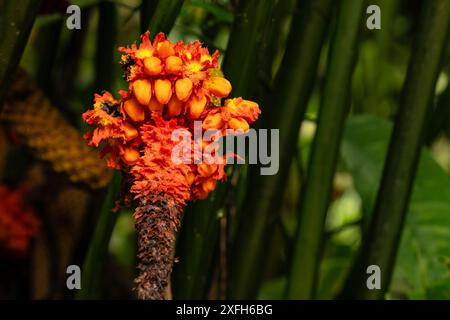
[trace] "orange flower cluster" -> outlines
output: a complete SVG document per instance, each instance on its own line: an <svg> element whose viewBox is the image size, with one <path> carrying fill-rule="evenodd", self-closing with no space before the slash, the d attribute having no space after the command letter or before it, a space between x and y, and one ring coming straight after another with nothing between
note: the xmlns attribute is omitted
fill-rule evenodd
<svg viewBox="0 0 450 320"><path fill-rule="evenodd" d="M36 236L39 231L39 222L33 209L25 204L23 200L27 188L23 185L15 190L11 190L4 185L0 185L0 252L8 254L12 254L18 256L22 256L28 252L32 239Z"/></svg>
<svg viewBox="0 0 450 320"><path fill-rule="evenodd" d="M188 130L193 138L194 121L202 121L202 130L213 129L220 130L225 136L227 128L246 132L259 115L261 111L256 103L239 98L226 100L224 106L220 106L220 100L227 97L232 89L230 82L221 75L218 62L219 56L217 50L213 55L197 41L186 44L181 41L174 44L161 33L151 43L148 32L141 36L141 44L119 49L122 53L121 62L129 87L127 91L120 91L121 99L117 100L108 92L95 96L93 109L86 112L83 117L87 123L96 126L93 132L86 135L92 146L98 146L103 141L107 141L102 154L110 154L108 166L131 173L133 180L131 191L137 198L148 197L152 194L165 194L171 196L182 204L188 200L203 199L216 187L216 181L225 179L224 164L207 164L203 162L196 164L175 164L171 159L172 150L177 142L171 141L171 134L176 129L183 128ZM202 148L206 148L211 142L197 141Z"/></svg>

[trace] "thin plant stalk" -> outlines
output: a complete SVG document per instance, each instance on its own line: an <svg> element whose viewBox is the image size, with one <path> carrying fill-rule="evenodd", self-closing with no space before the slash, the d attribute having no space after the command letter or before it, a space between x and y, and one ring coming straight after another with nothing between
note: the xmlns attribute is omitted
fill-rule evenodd
<svg viewBox="0 0 450 320"><path fill-rule="evenodd" d="M346 298L367 299L382 299L389 288L390 281L392 277L396 257L408 208L411 193L417 168L420 150L424 141L426 125L431 112L431 106L445 46L447 40L450 21L450 1L443 0L424 1L417 34L403 89L403 93L391 138L387 156L369 231L363 242L361 253L349 278L342 296ZM379 266L381 274L381 290L369 290L367 284L368 279L367 268L372 265Z"/></svg>
<svg viewBox="0 0 450 320"><path fill-rule="evenodd" d="M311 152L307 177L300 203L300 215L295 240L286 297L290 299L310 299L314 297L314 291L316 284L323 230L329 202L334 174L338 158L340 143L349 106L349 97L351 82L356 56L356 46L362 18L364 0L342 0L338 9L336 26L331 41L326 75L318 121L318 125Z"/></svg>

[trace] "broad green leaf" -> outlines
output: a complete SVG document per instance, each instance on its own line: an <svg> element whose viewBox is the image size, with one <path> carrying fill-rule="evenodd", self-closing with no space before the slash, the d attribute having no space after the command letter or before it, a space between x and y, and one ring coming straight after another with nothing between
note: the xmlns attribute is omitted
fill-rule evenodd
<svg viewBox="0 0 450 320"><path fill-rule="evenodd" d="M444 171L435 161L427 150L423 150L420 161L405 227L403 233L393 278L390 289L394 297L425 298L432 295L437 298L445 296L444 291L450 291L449 271L450 249L450 179ZM347 124L342 151L343 156L353 175L355 186L362 199L363 209L366 214L371 212L374 204L392 126L389 121L366 115L351 117Z"/></svg>

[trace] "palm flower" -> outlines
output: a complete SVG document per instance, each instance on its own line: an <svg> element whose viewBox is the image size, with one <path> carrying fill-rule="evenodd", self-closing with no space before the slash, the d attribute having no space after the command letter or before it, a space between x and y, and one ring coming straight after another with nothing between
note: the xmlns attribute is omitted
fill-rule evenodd
<svg viewBox="0 0 450 320"><path fill-rule="evenodd" d="M128 193L125 197L127 203L136 202L135 223L138 235L139 275L136 280L138 297L142 299L164 299L174 259L173 252L176 231L180 223L180 215L188 201L206 198L209 193L215 189L217 181L225 179L224 162L214 163L203 161L196 163L181 163L172 159L172 154L179 141L173 141L172 134L176 129L182 129L194 140L195 121L201 121L203 130L214 129L226 136L228 128L246 132L259 115L260 109L256 103L240 98L227 100L222 108L220 99L228 97L232 89L230 82L221 75L218 62L219 56L218 51L212 54L198 41L191 43L173 43L160 32L151 43L148 32L141 36L141 44L118 48L123 54L120 62L124 70L124 77L129 85L127 90L120 91L120 99L116 100L109 92L94 96L94 108L83 114L83 119L96 128L85 135L91 146L101 146L101 154L108 157L107 162L110 167L120 170L125 177ZM194 142L192 156L218 142L201 140Z"/></svg>

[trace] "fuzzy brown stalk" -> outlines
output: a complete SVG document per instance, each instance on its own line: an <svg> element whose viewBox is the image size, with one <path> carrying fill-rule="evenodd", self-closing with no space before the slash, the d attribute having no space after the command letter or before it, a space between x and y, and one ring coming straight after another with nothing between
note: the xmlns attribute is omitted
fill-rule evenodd
<svg viewBox="0 0 450 320"><path fill-rule="evenodd" d="M165 300L169 298L167 292L174 261L174 256L175 234L180 223L180 217L182 210L181 206L176 204L174 200L164 196L161 196L156 199L141 199L135 213L136 220L135 224L138 237L138 266L139 276L135 279L137 294L139 299L148 300Z"/></svg>

